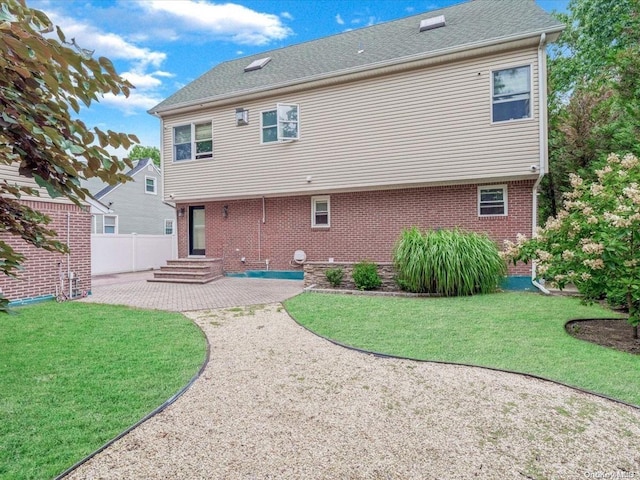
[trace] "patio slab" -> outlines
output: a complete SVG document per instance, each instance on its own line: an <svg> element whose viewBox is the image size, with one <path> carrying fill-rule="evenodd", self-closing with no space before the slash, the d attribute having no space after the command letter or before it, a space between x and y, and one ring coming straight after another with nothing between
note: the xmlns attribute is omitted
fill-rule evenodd
<svg viewBox="0 0 640 480"><path fill-rule="evenodd" d="M225 277L204 285L146 282L154 276L152 271L130 273L99 276L92 279L92 295L80 301L95 303L100 303L126 305L141 308L174 311L186 311L272 303L281 302L303 291L303 282L295 280L240 278Z"/></svg>

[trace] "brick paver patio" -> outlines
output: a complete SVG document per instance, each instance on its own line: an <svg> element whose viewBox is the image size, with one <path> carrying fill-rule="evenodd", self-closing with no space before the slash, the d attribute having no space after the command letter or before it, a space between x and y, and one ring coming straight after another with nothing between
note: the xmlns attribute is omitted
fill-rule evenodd
<svg viewBox="0 0 640 480"><path fill-rule="evenodd" d="M80 301L88 302L127 305L142 308L176 311L186 311L281 302L301 292L303 288L303 281L268 279L237 278L227 277L202 285L146 282L153 275L151 271L103 276L92 278L92 295Z"/></svg>

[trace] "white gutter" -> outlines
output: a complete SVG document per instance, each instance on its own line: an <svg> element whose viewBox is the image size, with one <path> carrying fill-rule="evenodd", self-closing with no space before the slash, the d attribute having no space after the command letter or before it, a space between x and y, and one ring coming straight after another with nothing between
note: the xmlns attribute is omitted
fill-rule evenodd
<svg viewBox="0 0 640 480"><path fill-rule="evenodd" d="M536 235L537 225L537 210L538 206L537 197L537 190L545 174L546 161L548 152L547 149L547 126L546 105L547 101L546 88L546 54L545 50L546 42L546 34L542 33L540 39L538 50L538 96L539 118L539 175L532 189L532 237ZM550 294L550 291L546 289L543 285L536 281L536 263L532 261L531 281L533 285L545 294Z"/></svg>

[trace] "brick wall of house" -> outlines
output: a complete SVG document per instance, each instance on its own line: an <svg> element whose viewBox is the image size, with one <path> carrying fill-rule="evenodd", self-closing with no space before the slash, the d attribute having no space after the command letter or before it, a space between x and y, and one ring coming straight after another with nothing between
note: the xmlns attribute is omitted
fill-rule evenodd
<svg viewBox="0 0 640 480"><path fill-rule="evenodd" d="M265 269L264 259L269 259L269 268L274 270L300 268L292 263L294 250L304 250L308 261L326 261L331 257L337 262L357 262L365 259L380 262L390 262L394 244L403 228L417 226L422 229L459 227L466 230L485 232L498 243L501 249L504 239L515 240L517 233L531 236L532 214L532 181L508 182L508 216L479 218L477 214L477 185L462 185L330 194L331 228L311 228L311 196L295 196L264 199L264 220L263 224L263 199L234 200L196 204L205 206L206 257L222 257L225 271L233 272L248 269ZM178 218L179 258L188 256L188 238L187 234L188 204L178 204L178 212L183 206L186 213ZM512 275L528 275L531 267L519 265L509 267ZM226 204L228 216L224 217L223 208Z"/></svg>
<svg viewBox="0 0 640 480"><path fill-rule="evenodd" d="M13 301L39 297L55 294L56 288L60 281L60 262L66 277L67 267L67 256L37 248L25 242L18 237L6 234L0 234L0 239L10 245L19 252L25 255L24 270L19 272L16 279L0 275L0 289L5 297ZM48 227L56 231L60 241L67 243L67 222L69 222L70 240L68 244L70 248L69 258L71 271L81 280L80 288L87 291L91 290L91 215L76 205L38 201L24 201L28 206L49 216L52 220Z"/></svg>

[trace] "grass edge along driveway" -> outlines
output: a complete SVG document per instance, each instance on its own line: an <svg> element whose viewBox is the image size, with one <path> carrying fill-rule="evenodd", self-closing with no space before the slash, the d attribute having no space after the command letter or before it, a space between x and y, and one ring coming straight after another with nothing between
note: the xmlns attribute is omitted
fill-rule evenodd
<svg viewBox="0 0 640 480"><path fill-rule="evenodd" d="M416 359L468 364L532 374L609 396L636 405L640 405L640 356L621 352L577 339L566 333L564 326L568 320L579 318L614 318L620 316L599 305L584 305L576 298L520 292L512 292L452 298L417 298L335 295L308 292L286 300L285 305L290 315L303 326L320 335L364 350Z"/></svg>
<svg viewBox="0 0 640 480"><path fill-rule="evenodd" d="M185 385L199 369L206 356L206 340L199 328L181 314L108 305L68 302L60 304L48 302L17 309L17 315L0 315L0 478L52 478L98 448L169 399Z"/></svg>

